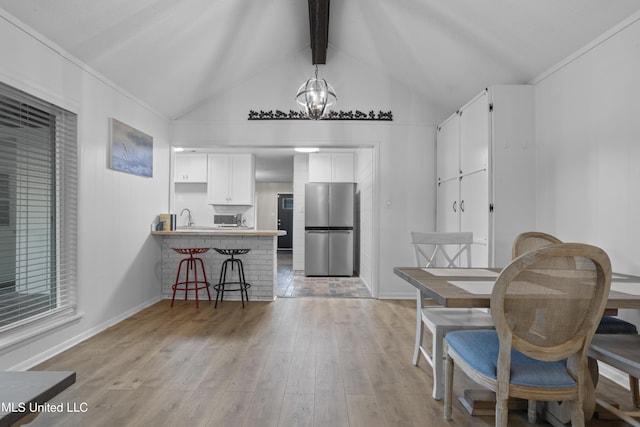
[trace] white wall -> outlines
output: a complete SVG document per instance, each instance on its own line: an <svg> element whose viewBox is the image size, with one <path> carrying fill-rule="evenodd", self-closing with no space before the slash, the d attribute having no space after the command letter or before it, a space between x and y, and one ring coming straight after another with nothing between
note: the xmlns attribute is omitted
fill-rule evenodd
<svg viewBox="0 0 640 427"><path fill-rule="evenodd" d="M377 163L375 159L373 149L361 149L356 152L355 161L355 171L357 186L356 190L359 206L359 270L360 278L371 291L374 273L373 266L374 244L372 231L374 228L374 193L375 167Z"/></svg>
<svg viewBox="0 0 640 427"><path fill-rule="evenodd" d="M296 154L294 157L294 173L293 192L294 196L293 233L293 269L299 271L304 271L305 253L305 219L304 215L305 203L305 185L308 181L308 171L309 167L308 154Z"/></svg>
<svg viewBox="0 0 640 427"><path fill-rule="evenodd" d="M172 122L172 139L190 147L204 147L214 145L249 146L292 146L303 144L329 147L374 148L376 162L374 233L372 240L377 247L371 261L373 294L381 298L413 297L414 289L393 274L393 266L413 265L413 256L409 243L409 233L413 230L435 230L435 125L425 123L425 117L433 117L429 109L411 89L384 75L338 54L325 66L321 66L319 73L335 87L339 99L336 110L392 111L394 120L389 122L327 121L247 121L249 110L295 109L293 98L299 85L314 73L306 50L294 58L284 58L281 66L265 70L240 86L231 88L204 103L200 108ZM296 239L294 235L294 269L299 268L296 256ZM301 200L294 187L295 199ZM293 162L295 166L302 167L301 162Z"/></svg>
<svg viewBox="0 0 640 427"><path fill-rule="evenodd" d="M640 239L640 131L640 58L638 41L640 37L640 15L636 15L603 39L535 81L537 150L537 229L556 235L563 240L589 243L603 248L610 256L614 272L640 275L640 258L637 250ZM622 310L621 316L640 325L640 316L637 310Z"/></svg>
<svg viewBox="0 0 640 427"><path fill-rule="evenodd" d="M53 49L10 22L12 17L0 20L0 81L18 88L78 114L79 163L78 306L83 315L80 320L41 337L0 350L0 369L26 368L140 309L160 297L159 266L159 245L150 234L150 227L157 214L168 210L169 160L169 132L166 120L68 56L59 48ZM154 137L154 163L153 178L145 178L114 171L108 168L109 117L113 117Z"/></svg>

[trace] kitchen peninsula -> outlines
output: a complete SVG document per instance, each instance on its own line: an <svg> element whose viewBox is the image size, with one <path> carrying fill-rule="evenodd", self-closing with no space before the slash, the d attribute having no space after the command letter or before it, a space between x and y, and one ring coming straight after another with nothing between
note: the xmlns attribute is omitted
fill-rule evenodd
<svg viewBox="0 0 640 427"><path fill-rule="evenodd" d="M207 248L211 250L199 256L204 260L208 281L212 286L218 282L221 266L226 257L216 252L213 248L236 249L250 249L249 253L241 256L247 282L251 284L249 295L250 300L272 301L276 298L275 288L277 276L277 237L287 233L281 230L258 230L239 227L185 227L172 231L152 231L151 234L157 237L161 244L161 278L162 294L169 299L172 294L171 286L175 280L178 264L184 255L179 254L172 248ZM225 294L225 299L240 299L239 294L230 293L228 298ZM199 299L207 299L206 290L200 290ZM190 298L195 298L191 291ZM181 294L176 298L184 298Z"/></svg>

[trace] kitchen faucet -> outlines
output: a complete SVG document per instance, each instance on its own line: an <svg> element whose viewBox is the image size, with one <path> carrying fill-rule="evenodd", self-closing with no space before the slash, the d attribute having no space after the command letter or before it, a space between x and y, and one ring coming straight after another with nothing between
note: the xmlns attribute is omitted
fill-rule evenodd
<svg viewBox="0 0 640 427"><path fill-rule="evenodd" d="M188 212L188 227L191 227L195 225L195 223L193 220L191 213L189 209L186 208L181 211L180 216L182 216L186 210L187 214Z"/></svg>

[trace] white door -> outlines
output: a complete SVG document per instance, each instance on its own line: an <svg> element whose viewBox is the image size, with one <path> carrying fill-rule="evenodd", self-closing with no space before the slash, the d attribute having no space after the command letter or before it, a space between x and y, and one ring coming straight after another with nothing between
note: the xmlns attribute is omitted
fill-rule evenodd
<svg viewBox="0 0 640 427"><path fill-rule="evenodd" d="M436 153L437 159L437 178L442 181L459 176L459 136L458 115L452 116L438 128Z"/></svg>
<svg viewBox="0 0 640 427"><path fill-rule="evenodd" d="M465 106L460 112L460 168L463 174L467 174L482 170L486 170L488 166L489 146L489 115L488 96L485 90L481 95Z"/></svg>
<svg viewBox="0 0 640 427"><path fill-rule="evenodd" d="M442 232L455 232L459 231L459 178L454 178L449 180L438 183L437 192L437 231Z"/></svg>
<svg viewBox="0 0 640 427"><path fill-rule="evenodd" d="M488 171L482 171L468 175L462 177L460 184L460 231L469 231L473 232L474 243L472 246L472 266L477 267L489 267L488 251L489 237L489 214Z"/></svg>

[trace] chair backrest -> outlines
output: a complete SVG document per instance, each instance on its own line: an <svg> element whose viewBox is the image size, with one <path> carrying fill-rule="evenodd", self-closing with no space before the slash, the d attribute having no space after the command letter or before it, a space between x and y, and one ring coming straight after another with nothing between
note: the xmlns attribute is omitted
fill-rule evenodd
<svg viewBox="0 0 640 427"><path fill-rule="evenodd" d="M553 235L541 232L524 232L517 236L512 247L512 260L526 253L539 248L549 246L555 244L562 243L562 241ZM573 259L569 258L555 258L546 261L546 268L557 268L561 269L566 268L575 268L575 263Z"/></svg>
<svg viewBox="0 0 640 427"><path fill-rule="evenodd" d="M473 242L473 232L411 232L411 242L414 246L417 267L461 267L463 258L466 258L466 267L471 267L471 245Z"/></svg>
<svg viewBox="0 0 640 427"><path fill-rule="evenodd" d="M525 232L517 236L512 247L512 260L527 252L546 246L553 244L562 243L562 241L554 236L543 232Z"/></svg>
<svg viewBox="0 0 640 427"><path fill-rule="evenodd" d="M528 252L512 261L500 274L493 289L491 300L491 312L500 341L499 371L510 367L511 347L537 360L554 361L569 358L568 368L575 370L586 359L586 352L604 311L611 283L611 267L609 257L602 249L589 245L576 243L559 243ZM565 264L567 268L558 268Z"/></svg>

